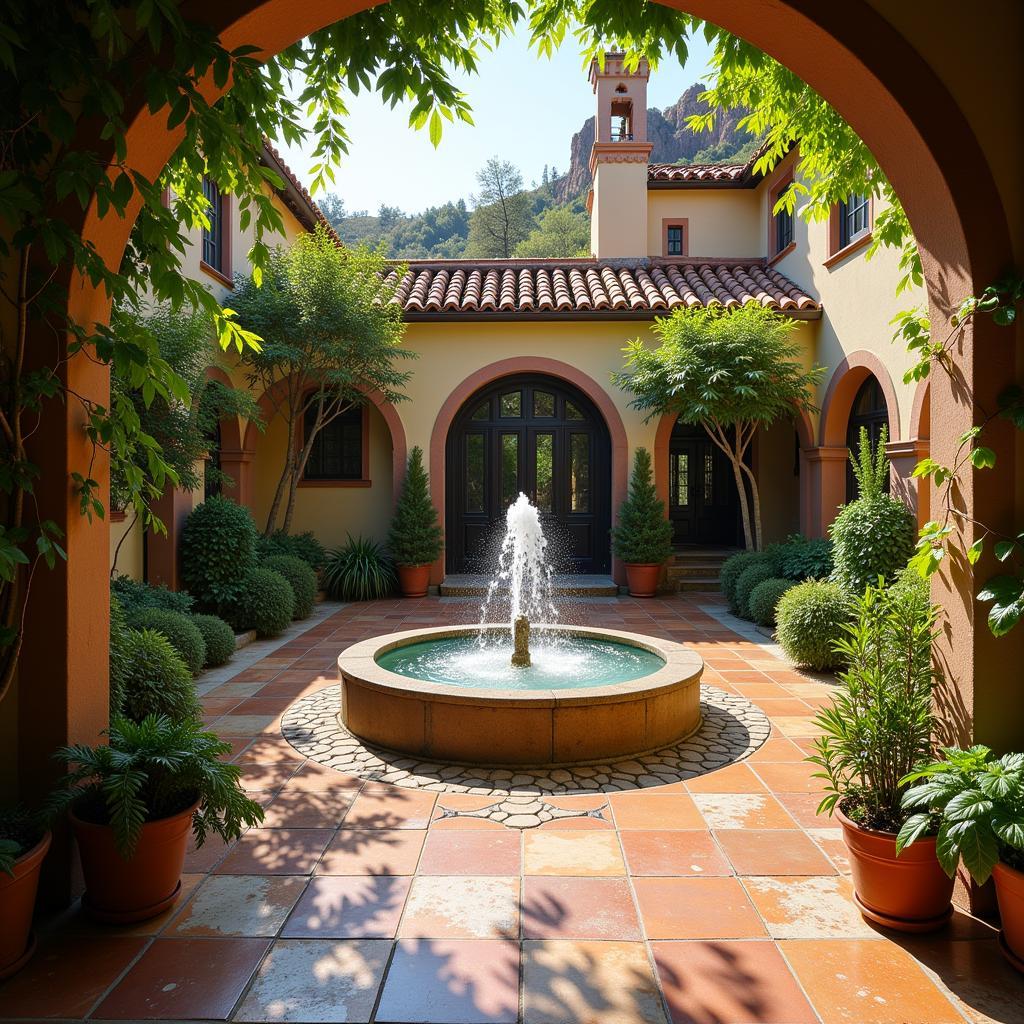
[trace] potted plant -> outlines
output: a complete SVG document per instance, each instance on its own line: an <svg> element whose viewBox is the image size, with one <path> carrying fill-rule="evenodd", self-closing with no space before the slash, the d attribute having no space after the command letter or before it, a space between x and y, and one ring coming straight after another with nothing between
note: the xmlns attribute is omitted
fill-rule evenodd
<svg viewBox="0 0 1024 1024"><path fill-rule="evenodd" d="M437 512L430 499L428 475L423 468L421 447L415 446L410 453L406 474L388 538L388 546L397 570L401 592L406 597L422 597L427 594L431 567L442 551L443 543Z"/></svg>
<svg viewBox="0 0 1024 1024"><path fill-rule="evenodd" d="M108 745L63 747L54 755L71 768L50 800L51 814L68 808L79 848L86 888L82 906L97 920L120 923L146 920L166 910L177 899L189 833L193 833L198 848L212 831L228 841L238 838L244 826L255 826L263 820L263 808L245 795L239 784L240 767L220 760L232 749L194 720L175 721L163 715L148 715L139 724L119 717L110 725Z"/></svg>
<svg viewBox="0 0 1024 1024"><path fill-rule="evenodd" d="M827 781L827 793L818 810L837 814L849 852L857 904L867 919L899 931L927 931L940 927L950 918L952 886L936 855L937 821L920 825L918 844L904 850L897 840L910 814L902 805L907 776L929 760L932 726L931 689L934 673L930 658L936 613L921 587L883 588L881 581L854 601L854 619L835 646L847 667L840 677L844 687L830 707L821 710L814 721L823 731L809 760L821 768L817 776Z"/></svg>
<svg viewBox="0 0 1024 1024"><path fill-rule="evenodd" d="M31 927L41 865L50 845L51 835L34 817L19 809L0 811L0 979L10 976L26 963L34 951L35 941L31 933Z"/></svg>
<svg viewBox="0 0 1024 1024"><path fill-rule="evenodd" d="M951 880L961 859L975 882L983 885L991 875L994 881L1002 924L1000 943L1006 958L1019 970L1024 972L1024 753L1012 753L995 760L987 747L978 745L966 750L944 747L942 760L933 761L902 779L903 784L913 784L904 794L903 807L919 811L905 821L899 837L899 849L914 849L921 836L926 834L937 813L941 818L936 839L937 859Z"/></svg>
<svg viewBox="0 0 1024 1024"><path fill-rule="evenodd" d="M672 525L667 518L664 503L658 499L652 478L651 459L647 449L637 448L627 499L620 505L618 525L612 529L613 552L625 565L630 596L638 597L653 597L656 592L663 564L671 554Z"/></svg>

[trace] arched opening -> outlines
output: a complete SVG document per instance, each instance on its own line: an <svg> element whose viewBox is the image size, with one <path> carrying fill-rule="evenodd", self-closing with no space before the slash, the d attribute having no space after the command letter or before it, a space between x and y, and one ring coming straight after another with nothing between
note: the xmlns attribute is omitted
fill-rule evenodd
<svg viewBox="0 0 1024 1024"><path fill-rule="evenodd" d="M878 379L872 374L868 374L860 386L853 400L848 420L846 435L846 448L857 454L860 442L861 430L866 431L868 439L873 449L880 443L883 429L888 427L889 417L886 399ZM859 488L852 467L852 463L848 461L846 477L846 500L850 501L858 496ZM889 492L889 482L886 481L885 490Z"/></svg>
<svg viewBox="0 0 1024 1024"><path fill-rule="evenodd" d="M487 571L492 565L493 544L509 505L523 492L537 505L550 540L556 567L565 571L602 574L610 570L609 528L611 521L611 443L608 427L598 408L584 392L568 382L547 374L521 374L503 377L479 389L463 402L448 431L445 453L446 505L446 570L451 573Z"/></svg>
<svg viewBox="0 0 1024 1024"><path fill-rule="evenodd" d="M673 543L678 546L688 545L722 547L742 546L739 499L732 466L724 452L715 444L702 424L686 424L678 420L672 428L668 453L668 513L673 525Z"/></svg>

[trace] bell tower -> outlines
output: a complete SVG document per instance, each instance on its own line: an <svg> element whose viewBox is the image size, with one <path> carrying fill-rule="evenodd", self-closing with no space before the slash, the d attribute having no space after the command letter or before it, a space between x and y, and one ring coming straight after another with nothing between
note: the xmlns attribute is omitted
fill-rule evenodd
<svg viewBox="0 0 1024 1024"><path fill-rule="evenodd" d="M602 69L596 57L591 63L589 75L596 99L595 139L590 158L593 185L588 201L591 217L591 246L593 254L600 259L645 258L648 249L647 168L652 146L647 140L647 89L649 69L646 59L641 59L635 71L627 69L623 53L606 53Z"/></svg>

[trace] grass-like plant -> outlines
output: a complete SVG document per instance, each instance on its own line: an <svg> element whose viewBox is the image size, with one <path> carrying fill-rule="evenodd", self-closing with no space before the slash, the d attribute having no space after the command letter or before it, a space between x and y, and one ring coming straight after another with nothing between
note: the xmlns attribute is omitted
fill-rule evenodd
<svg viewBox="0 0 1024 1024"><path fill-rule="evenodd" d="M379 599L387 596L393 592L397 584L397 578L393 565L380 544L361 536L353 539L349 534L347 543L343 547L329 551L327 561L322 572L322 582L329 596L335 599L346 601L358 601Z"/></svg>
<svg viewBox="0 0 1024 1024"><path fill-rule="evenodd" d="M228 842L237 838L245 827L253 827L263 822L264 812L260 805L246 796L240 785L241 768L221 760L232 748L194 720L175 721L166 716L150 715L137 724L121 717L111 724L108 744L94 746L78 745L60 748L53 756L70 767L48 804L48 812L53 816L72 806L82 819L112 827L118 852L127 859L132 857L144 824L182 812L198 800L199 805L191 820L197 848L213 832Z"/></svg>
<svg viewBox="0 0 1024 1024"><path fill-rule="evenodd" d="M830 812L837 806L852 820L864 827L898 833L909 815L901 803L909 775L929 760L932 726L931 689L935 674L930 657L936 614L930 603L912 590L889 590L869 586L855 604L855 617L836 646L848 666L841 676L844 687L831 706L820 710L814 721L825 733L815 741L815 753L807 759L822 769L815 774L826 782L826 794L818 809Z"/></svg>

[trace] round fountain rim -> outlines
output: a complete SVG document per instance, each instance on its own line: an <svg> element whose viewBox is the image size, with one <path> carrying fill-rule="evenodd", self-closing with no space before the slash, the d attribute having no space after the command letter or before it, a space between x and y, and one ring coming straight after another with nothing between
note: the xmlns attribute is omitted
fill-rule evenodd
<svg viewBox="0 0 1024 1024"><path fill-rule="evenodd" d="M677 642L620 630L554 624L531 626L532 633L551 632L583 639L607 640L649 651L661 657L664 664L654 672L618 683L583 688L523 690L460 686L435 682L393 672L380 666L375 658L393 650L422 642L476 635L481 632L509 633L509 625L462 624L442 627L429 627L376 636L356 643L342 651L337 660L340 676L358 681L362 686L397 695L428 695L440 703L534 707L586 705L625 702L641 694L652 696L678 688L686 682L699 681L704 665L703 658L691 648Z"/></svg>

